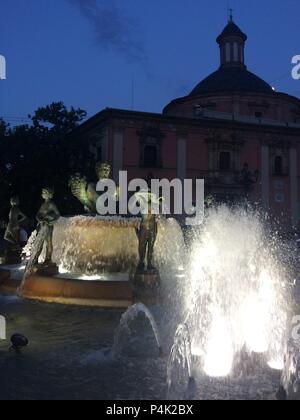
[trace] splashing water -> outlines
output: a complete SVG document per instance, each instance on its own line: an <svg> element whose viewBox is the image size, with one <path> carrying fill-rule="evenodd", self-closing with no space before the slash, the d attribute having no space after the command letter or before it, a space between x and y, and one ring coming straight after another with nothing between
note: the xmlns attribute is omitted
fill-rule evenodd
<svg viewBox="0 0 300 420"><path fill-rule="evenodd" d="M128 308L128 309L122 316L118 328L116 329L112 351L113 356L118 357L122 350L122 340L121 338L124 331L130 335L131 333L130 328L130 324L133 320L137 318L140 313L143 313L149 321L153 331L157 345L160 354L162 354L162 348L159 331L156 323L152 314L148 308L142 303L138 303Z"/></svg>
<svg viewBox="0 0 300 420"><path fill-rule="evenodd" d="M299 393L300 389L300 342L294 342L290 341L288 345L287 351L285 356L284 367L281 380L283 388L284 388L288 396Z"/></svg>
<svg viewBox="0 0 300 420"><path fill-rule="evenodd" d="M204 370L209 376L214 377L227 376L231 372L233 361L234 355L233 344L231 340L230 331L228 323L225 318L221 316L217 311L214 315L211 329L207 344L207 347L205 361Z"/></svg>
<svg viewBox="0 0 300 420"><path fill-rule="evenodd" d="M25 281L26 277L30 271L33 267L37 256L40 252L39 261L39 262L44 261L46 256L46 250L44 242L47 235L48 230L47 226L42 226L39 231L40 232L35 231L33 232L32 237L30 240L30 246L32 247L30 253L30 257L28 253L28 249L25 251L27 256L28 256L28 260L25 271L24 275L24 279ZM22 283L19 290L20 294L22 291L23 283Z"/></svg>
<svg viewBox="0 0 300 420"><path fill-rule="evenodd" d="M187 367L189 378L192 378L193 375L192 370L192 359L191 344L190 333L187 324L180 324L177 329L174 339L174 343L171 350L168 362L167 371L167 384L169 388L172 386L172 372L174 365L176 362L184 368Z"/></svg>
<svg viewBox="0 0 300 420"><path fill-rule="evenodd" d="M204 373L213 377L225 377L231 373L236 354L244 348L249 352L264 353L268 355L271 365L275 360L277 367L283 358L287 317L285 290L285 285L288 284L286 271L280 261L278 241L274 238L269 238L258 215L240 208L233 210L225 206L210 210L204 225L196 234L192 248L190 276L184 287L186 319L193 339L193 345L203 356Z"/></svg>

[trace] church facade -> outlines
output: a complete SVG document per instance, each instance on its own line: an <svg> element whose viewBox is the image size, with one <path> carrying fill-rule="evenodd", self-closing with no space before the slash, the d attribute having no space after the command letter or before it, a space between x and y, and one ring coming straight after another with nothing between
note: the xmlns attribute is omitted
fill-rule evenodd
<svg viewBox="0 0 300 420"><path fill-rule="evenodd" d="M112 109L105 109L81 125L77 133L89 142L97 160L107 161L112 165L114 179L118 179L119 170L128 170L128 178L205 179L205 193L214 197L217 202L233 202L241 200L245 197L288 224L298 225L300 215L300 99L275 91L269 84L248 70L245 61L245 46L247 37L231 18L222 33L217 39L220 51L220 66L218 70L199 83L190 94L182 98L176 99L166 106L161 114Z"/></svg>

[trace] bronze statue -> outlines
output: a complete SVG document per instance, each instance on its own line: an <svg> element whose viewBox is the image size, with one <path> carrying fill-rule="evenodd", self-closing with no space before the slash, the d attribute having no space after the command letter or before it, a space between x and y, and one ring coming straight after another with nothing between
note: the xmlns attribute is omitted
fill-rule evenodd
<svg viewBox="0 0 300 420"><path fill-rule="evenodd" d="M155 214L152 214L152 202L158 199L149 192L141 192L136 194L136 196L140 204L141 208L141 212L142 218L141 222L140 227L137 231L139 242L139 259L138 272L145 273L145 258L146 260L146 272L157 271L153 263L154 248L157 237L158 229L158 221L159 215Z"/></svg>
<svg viewBox="0 0 300 420"><path fill-rule="evenodd" d="M73 195L83 204L86 212L93 214L97 214L96 205L99 195L96 190L96 185L92 183L88 184L86 178L78 173L71 177L69 184ZM109 179L111 171L111 167L108 163L104 163L98 162L95 168L98 181L105 180Z"/></svg>
<svg viewBox="0 0 300 420"><path fill-rule="evenodd" d="M19 203L19 199L17 196L13 197L12 197L10 201L11 205L11 210L9 216L9 221L4 237L4 239L8 242L14 247L18 248L20 245L20 239L19 235L20 231L20 223L21 223L27 219L26 215L19 209L20 201Z"/></svg>
<svg viewBox="0 0 300 420"><path fill-rule="evenodd" d="M38 265L38 261L41 254L43 250L44 244L46 244L46 257L44 265L52 264L52 260L53 246L52 241L54 225L56 221L60 218L60 213L56 205L52 200L54 195L54 191L49 188L44 188L42 191L42 197L44 201L36 217L38 224L38 233L36 241L34 245L34 255L32 255L31 260L29 265Z"/></svg>
<svg viewBox="0 0 300 420"><path fill-rule="evenodd" d="M145 267L145 259L147 253L147 272L156 270L153 264L154 245L156 241L157 235L157 215L148 214L143 216L140 228L138 232L139 244L139 262L138 271L144 271Z"/></svg>

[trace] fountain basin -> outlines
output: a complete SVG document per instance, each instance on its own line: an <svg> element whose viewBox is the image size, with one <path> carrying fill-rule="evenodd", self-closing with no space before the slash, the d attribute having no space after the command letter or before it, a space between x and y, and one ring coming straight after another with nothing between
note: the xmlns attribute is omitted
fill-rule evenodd
<svg viewBox="0 0 300 420"><path fill-rule="evenodd" d="M11 274L9 270L0 268L0 293L9 294L15 294L17 289L20 285L20 281L16 279L11 278Z"/></svg>
<svg viewBox="0 0 300 420"><path fill-rule="evenodd" d="M153 293L149 296L132 289L132 285L129 280L134 278L139 259L138 250L139 246L136 231L140 223L139 219L131 218L108 218L79 216L70 218L60 218L55 224L53 236L53 251L52 260L60 269L60 276L42 270L29 274L24 278L19 291L20 295L25 298L57 303L96 306L104 308L126 308L130 306L136 301L142 301L148 304L155 304L159 298L158 293ZM154 263L159 271L161 270L169 275L170 270L182 265L184 246L184 241L181 229L176 220L161 218L158 224L158 234L154 252ZM29 258L34 246L36 232L30 239L24 251ZM43 254L40 258L40 263L43 263Z"/></svg>
<svg viewBox="0 0 300 420"><path fill-rule="evenodd" d="M156 305L162 300L159 291L151 294L140 292L136 290L127 273L117 273L91 277L82 276L78 277L70 273L56 275L52 276L42 269L40 271L27 275L24 280L24 266L6 266L0 269L0 294L16 295L31 300L35 300L43 302L82 306L98 307L104 309L108 308L115 309L126 309L137 301L146 305Z"/></svg>
<svg viewBox="0 0 300 420"><path fill-rule="evenodd" d="M1 269L0 272L0 285L1 287L3 283L4 284L8 279L9 281L10 276L10 272L7 270L5 270Z"/></svg>
<svg viewBox="0 0 300 420"><path fill-rule="evenodd" d="M73 279L67 279L55 277L49 277L37 274L28 276L22 286L20 294L25 298L53 303L69 304L85 306L94 306L104 308L116 308L123 309L133 305L133 296L130 281L88 281Z"/></svg>

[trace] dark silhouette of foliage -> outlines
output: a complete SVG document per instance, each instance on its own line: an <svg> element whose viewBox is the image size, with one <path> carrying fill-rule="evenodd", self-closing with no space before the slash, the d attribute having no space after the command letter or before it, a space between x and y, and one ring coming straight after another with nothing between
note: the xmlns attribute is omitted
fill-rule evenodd
<svg viewBox="0 0 300 420"><path fill-rule="evenodd" d="M62 214L69 215L82 212L82 208L73 197L68 187L68 181L71 174L78 171L82 172L89 171L88 165L92 162L88 146L83 139L74 134L74 130L86 116L86 112L80 109L68 109L61 101L39 109L30 118L33 124L10 127L0 119L0 197L1 201L0 212L0 219L6 219L9 211L9 198L14 195L20 196L22 210L33 219L41 203L41 189L45 186L52 186L55 191L55 200Z"/></svg>

